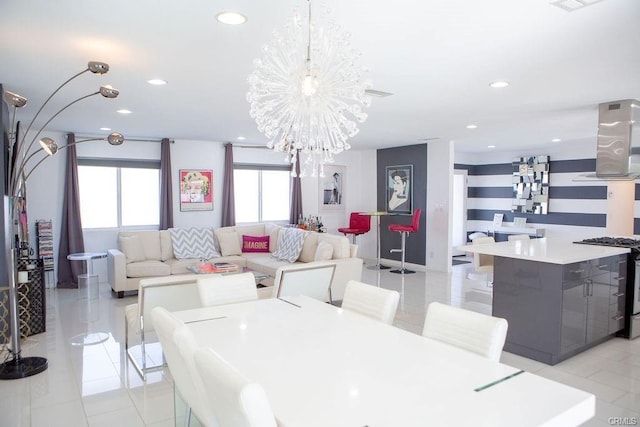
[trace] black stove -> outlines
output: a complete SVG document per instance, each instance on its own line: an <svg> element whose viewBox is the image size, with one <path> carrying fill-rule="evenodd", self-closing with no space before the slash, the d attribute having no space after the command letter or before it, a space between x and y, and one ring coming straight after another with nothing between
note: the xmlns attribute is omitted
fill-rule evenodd
<svg viewBox="0 0 640 427"><path fill-rule="evenodd" d="M577 241L573 243L605 246L621 247L628 248L640 249L640 240L630 238L618 237L599 237L593 238L585 239L581 241Z"/></svg>

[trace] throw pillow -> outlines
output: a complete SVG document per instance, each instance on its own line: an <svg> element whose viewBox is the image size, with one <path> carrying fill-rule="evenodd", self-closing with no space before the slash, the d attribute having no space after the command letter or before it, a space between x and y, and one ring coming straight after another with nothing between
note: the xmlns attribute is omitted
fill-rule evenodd
<svg viewBox="0 0 640 427"><path fill-rule="evenodd" d="M300 254L307 232L300 229L291 227L282 229L279 234L278 249L272 254L275 258L292 263L296 261Z"/></svg>
<svg viewBox="0 0 640 427"><path fill-rule="evenodd" d="M218 235L218 241L222 255L223 256L241 255L242 251L241 250L240 243L236 232L228 232L226 233L222 233Z"/></svg>
<svg viewBox="0 0 640 427"><path fill-rule="evenodd" d="M126 263L136 262L141 261L145 261L146 259L142 242L137 234L130 236L119 236L119 245L121 250L124 254L126 259Z"/></svg>
<svg viewBox="0 0 640 427"><path fill-rule="evenodd" d="M317 247L314 259L314 261L326 261L332 259L333 251L333 247L330 243L326 242L320 242Z"/></svg>
<svg viewBox="0 0 640 427"><path fill-rule="evenodd" d="M242 238L243 242L242 247L242 252L269 252L269 248L270 236L253 236L243 235Z"/></svg>
<svg viewBox="0 0 640 427"><path fill-rule="evenodd" d="M183 259L202 258L207 259L221 256L216 250L214 245L213 230L210 228L172 228L168 230L171 234L174 255L176 259Z"/></svg>
<svg viewBox="0 0 640 427"><path fill-rule="evenodd" d="M279 238L279 231L285 228L275 224L267 223L265 225L265 235L270 235L270 246L269 250L273 253L277 250L277 245Z"/></svg>

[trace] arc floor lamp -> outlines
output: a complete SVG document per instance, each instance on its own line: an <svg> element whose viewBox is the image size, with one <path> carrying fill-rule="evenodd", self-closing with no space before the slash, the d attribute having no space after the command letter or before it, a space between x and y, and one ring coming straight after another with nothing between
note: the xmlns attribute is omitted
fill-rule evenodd
<svg viewBox="0 0 640 427"><path fill-rule="evenodd" d="M7 172L5 177L6 201L4 224L4 247L7 258L9 289L10 330L11 334L10 348L11 358L0 365L0 379L17 379L31 376L46 370L48 366L47 358L40 357L21 357L17 283L18 277L16 260L19 248L15 246L15 237L19 221L18 203L24 200L26 193L25 183L37 167L48 158L64 148L84 142L102 140L106 140L112 145L120 145L125 140L120 133L112 133L107 137L81 140L60 147L49 137L37 139L54 118L71 106L85 99L99 94L106 98L116 98L120 92L109 86L101 86L99 90L76 99L63 107L49 118L31 140L27 142L27 136L37 118L51 99L67 84L84 73L103 74L108 73L109 65L103 62L91 61L84 70L74 75L62 84L49 96L36 113L21 138L14 127L15 123L16 110L25 106L27 102L26 97L8 91L4 91L4 99L13 109L13 117L11 122L9 142ZM39 141L40 148L34 147L35 141ZM34 166L29 163L38 160Z"/></svg>

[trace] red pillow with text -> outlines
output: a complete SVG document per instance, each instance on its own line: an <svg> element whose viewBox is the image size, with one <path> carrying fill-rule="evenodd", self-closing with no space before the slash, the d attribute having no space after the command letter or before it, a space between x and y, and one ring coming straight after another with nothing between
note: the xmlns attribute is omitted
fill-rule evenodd
<svg viewBox="0 0 640 427"><path fill-rule="evenodd" d="M269 252L269 244L270 236L254 236L242 235L242 252Z"/></svg>

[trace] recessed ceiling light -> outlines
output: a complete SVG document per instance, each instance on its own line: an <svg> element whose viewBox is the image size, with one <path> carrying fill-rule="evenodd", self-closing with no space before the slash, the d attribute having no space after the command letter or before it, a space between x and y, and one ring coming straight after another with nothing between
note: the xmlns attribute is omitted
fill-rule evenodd
<svg viewBox="0 0 640 427"><path fill-rule="evenodd" d="M219 22L230 25L237 25L245 23L247 21L247 17L239 12L229 11L225 11L217 14L216 18Z"/></svg>
<svg viewBox="0 0 640 427"><path fill-rule="evenodd" d="M502 88L506 87L510 85L510 83L506 81L494 81L489 84L490 87L495 88Z"/></svg>
<svg viewBox="0 0 640 427"><path fill-rule="evenodd" d="M133 112L127 109L120 109L116 111L117 113L127 115L127 114L131 114Z"/></svg>
<svg viewBox="0 0 640 427"><path fill-rule="evenodd" d="M487 148L492 149L496 147L495 145L488 145Z"/></svg>
<svg viewBox="0 0 640 427"><path fill-rule="evenodd" d="M478 126L474 124L470 124L465 127L468 129L476 129Z"/></svg>
<svg viewBox="0 0 640 427"><path fill-rule="evenodd" d="M238 136L237 139L238 140L242 141L246 139L246 137L242 136Z"/></svg>
<svg viewBox="0 0 640 427"><path fill-rule="evenodd" d="M553 142L561 142L561 139L559 138L554 138L550 141Z"/></svg>
<svg viewBox="0 0 640 427"><path fill-rule="evenodd" d="M152 85L163 85L167 84L167 82L166 80L158 79L151 79L147 81L147 82Z"/></svg>
<svg viewBox="0 0 640 427"><path fill-rule="evenodd" d="M102 127L98 130L105 131L111 131L112 129L108 127Z"/></svg>

